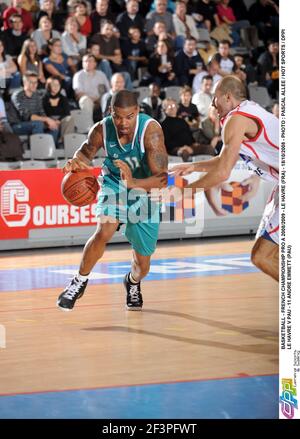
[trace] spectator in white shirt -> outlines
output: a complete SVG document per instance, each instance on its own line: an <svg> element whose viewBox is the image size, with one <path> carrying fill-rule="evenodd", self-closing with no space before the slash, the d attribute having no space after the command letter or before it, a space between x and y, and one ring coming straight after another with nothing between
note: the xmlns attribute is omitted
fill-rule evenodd
<svg viewBox="0 0 300 439"><path fill-rule="evenodd" d="M192 98L192 103L196 105L201 118L207 117L209 110L209 108L212 102L212 92L213 78L209 75L207 75L202 78L201 88L200 91L194 94Z"/></svg>
<svg viewBox="0 0 300 439"><path fill-rule="evenodd" d="M176 7L175 12L173 15L173 22L176 35L176 39L175 46L177 50L183 47L185 39L192 37L197 41L199 40L199 35L196 26L195 22L192 16L186 14L187 8L186 3L182 1L176 1Z"/></svg>
<svg viewBox="0 0 300 439"><path fill-rule="evenodd" d="M79 107L91 115L92 119L94 111L100 109L100 101L103 94L109 90L109 83L104 73L96 69L97 65L95 57L91 54L85 54L82 60L83 69L76 73L73 78L73 88L75 92L76 99L78 100Z"/></svg>

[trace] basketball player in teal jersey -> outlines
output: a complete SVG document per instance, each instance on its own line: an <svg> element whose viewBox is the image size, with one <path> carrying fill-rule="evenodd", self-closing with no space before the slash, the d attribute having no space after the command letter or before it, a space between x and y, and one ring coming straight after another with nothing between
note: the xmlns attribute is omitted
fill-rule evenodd
<svg viewBox="0 0 300 439"><path fill-rule="evenodd" d="M83 294L88 282L89 275L97 261L102 257L105 247L121 224L126 223L125 235L133 247L133 257L131 271L125 276L124 280L127 296L127 310L142 310L143 301L140 286L140 282L149 272L151 255L155 251L159 228L159 205L151 201L147 194L151 189L167 187L168 156L165 148L163 132L158 122L147 115L140 113L136 96L133 92L122 90L113 95L111 102L111 115L96 123L89 132L87 141L76 151L73 158L67 162L64 168L65 172L82 170L90 168L90 163L100 148L105 148L106 156L102 170L102 183L96 210L98 221L97 229L92 237L86 243L78 272L59 297L57 303L58 307L67 311L73 308L75 303Z"/></svg>

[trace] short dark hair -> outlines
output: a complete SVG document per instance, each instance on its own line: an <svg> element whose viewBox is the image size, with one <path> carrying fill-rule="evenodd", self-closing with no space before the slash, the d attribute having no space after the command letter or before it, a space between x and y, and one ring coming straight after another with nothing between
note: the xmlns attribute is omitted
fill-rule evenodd
<svg viewBox="0 0 300 439"><path fill-rule="evenodd" d="M97 63L96 57L92 54L91 53L87 53L83 55L82 60L85 58L89 59L92 58L93 58L96 63ZM94 44L98 45L97 43Z"/></svg>
<svg viewBox="0 0 300 439"><path fill-rule="evenodd" d="M9 17L10 24L11 23L13 23L15 18L17 18L21 20L22 22L23 20L22 15L18 14L19 13L15 13L13 14Z"/></svg>
<svg viewBox="0 0 300 439"><path fill-rule="evenodd" d="M206 75L202 77L202 81L201 81L203 84L204 80L209 80L213 81L213 77L212 76L207 74L208 75Z"/></svg>
<svg viewBox="0 0 300 439"><path fill-rule="evenodd" d="M117 92L112 95L111 104L110 103L111 108L116 107L120 108L124 108L134 106L138 106L138 104L137 93L127 90L122 90Z"/></svg>
<svg viewBox="0 0 300 439"><path fill-rule="evenodd" d="M102 29L105 25L109 25L114 26L113 22L107 19L102 19L100 22L100 29Z"/></svg>
<svg viewBox="0 0 300 439"><path fill-rule="evenodd" d="M230 48L231 46L231 44L229 40L225 39L224 39L219 42L219 46L221 44L225 44L229 46Z"/></svg>

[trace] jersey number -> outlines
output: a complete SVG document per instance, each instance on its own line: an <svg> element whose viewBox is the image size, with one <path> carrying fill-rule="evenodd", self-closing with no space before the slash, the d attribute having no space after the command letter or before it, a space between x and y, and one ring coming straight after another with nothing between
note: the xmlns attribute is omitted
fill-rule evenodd
<svg viewBox="0 0 300 439"><path fill-rule="evenodd" d="M136 168L140 167L140 163L136 157L128 157L125 159L126 161L129 165L132 170L136 169Z"/></svg>

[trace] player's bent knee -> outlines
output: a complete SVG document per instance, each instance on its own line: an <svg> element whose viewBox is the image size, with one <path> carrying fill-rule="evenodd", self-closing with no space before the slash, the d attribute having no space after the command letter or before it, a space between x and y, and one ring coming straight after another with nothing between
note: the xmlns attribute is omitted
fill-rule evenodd
<svg viewBox="0 0 300 439"><path fill-rule="evenodd" d="M260 249L259 251L259 246L254 246L251 253L251 261L257 268L261 269L263 265L263 259L264 261L263 254L262 256Z"/></svg>
<svg viewBox="0 0 300 439"><path fill-rule="evenodd" d="M111 233L107 231L103 231L99 230L101 231L95 233L95 239L104 243L108 243L110 241L111 237Z"/></svg>
<svg viewBox="0 0 300 439"><path fill-rule="evenodd" d="M270 249L267 244L268 242L263 238L259 238L256 242L252 250L251 255L251 260L252 262L255 266L263 271L266 264L269 264L271 256L272 256Z"/></svg>

